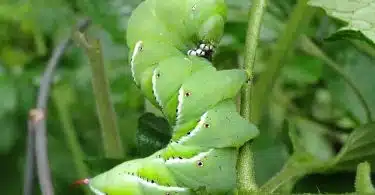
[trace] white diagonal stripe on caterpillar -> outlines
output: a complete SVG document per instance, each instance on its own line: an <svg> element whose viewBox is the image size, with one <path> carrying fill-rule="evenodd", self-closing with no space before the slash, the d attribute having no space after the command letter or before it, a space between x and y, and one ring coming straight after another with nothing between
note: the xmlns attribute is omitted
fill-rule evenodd
<svg viewBox="0 0 375 195"><path fill-rule="evenodd" d="M150 186L151 187L155 187L157 189L164 191L174 191L183 192L189 190L186 188L184 188L172 186L166 186L160 185L154 182L155 183L150 182L139 177L134 175L135 176L131 175L130 176L130 177L134 177L135 180L144 185Z"/></svg>
<svg viewBox="0 0 375 195"><path fill-rule="evenodd" d="M202 152L195 156L191 158L186 159L182 159L176 158L166 160L165 164L176 164L183 163L187 163L191 162L189 163L197 162L201 160L205 157L209 155L214 149L210 149L206 152Z"/></svg>
<svg viewBox="0 0 375 195"><path fill-rule="evenodd" d="M205 113L200 117L200 121L199 122L193 130L189 132L189 134L184 136L180 138L177 142L182 144L183 143L185 142L196 135L198 131L199 132L202 129L203 125L204 125L207 118L207 112Z"/></svg>
<svg viewBox="0 0 375 195"><path fill-rule="evenodd" d="M162 109L163 107L163 102L161 100L160 96L158 94L157 89L157 85L156 87L157 83L158 73L157 67L156 69L154 69L152 77L152 82L153 94L157 102Z"/></svg>
<svg viewBox="0 0 375 195"><path fill-rule="evenodd" d="M176 117L176 124L178 124L181 119L182 115L181 111L183 106L184 100L184 94L185 92L182 86L179 90L178 95L178 103Z"/></svg>
<svg viewBox="0 0 375 195"><path fill-rule="evenodd" d="M134 81L138 86L138 82L136 81L135 74L135 62L134 62L137 55L142 49L143 47L143 41L138 41L135 46L133 52L131 59L131 68L132 76Z"/></svg>

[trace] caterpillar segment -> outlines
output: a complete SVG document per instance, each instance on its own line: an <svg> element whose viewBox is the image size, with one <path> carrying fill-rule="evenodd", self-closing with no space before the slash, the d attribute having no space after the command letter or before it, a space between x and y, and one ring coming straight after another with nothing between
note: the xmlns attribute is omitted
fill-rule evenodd
<svg viewBox="0 0 375 195"><path fill-rule="evenodd" d="M210 109L201 116L198 122L194 123L186 123L191 126L187 128L183 126L176 128L172 138L172 140L182 145L191 145L210 148L219 148L234 147L238 148L244 144L247 141L257 136L258 134L257 128L253 124L249 123L240 116L236 109L236 106L233 101L229 99L221 102L211 109Z"/></svg>
<svg viewBox="0 0 375 195"><path fill-rule="evenodd" d="M227 9L224 0L171 0L167 2L162 0L146 0L134 10L129 20L127 35L127 42L129 49L130 67L134 81L149 101L161 110L173 128L172 139L166 147L145 158L127 161L86 181L91 190L98 195L173 195L195 195L196 191L203 188L210 194L230 194L236 185L236 167L238 148L248 141L256 137L259 133L256 127L240 116L236 109L235 98L243 85L248 80L248 76L244 70L235 69L229 70L217 70L209 60L212 55L222 36L226 19Z"/></svg>

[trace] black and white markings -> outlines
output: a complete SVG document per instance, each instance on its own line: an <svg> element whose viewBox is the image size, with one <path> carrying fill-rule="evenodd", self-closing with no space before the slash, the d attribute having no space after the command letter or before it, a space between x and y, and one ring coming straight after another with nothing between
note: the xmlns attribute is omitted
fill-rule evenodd
<svg viewBox="0 0 375 195"><path fill-rule="evenodd" d="M214 51L214 46L209 44L203 44L203 43L199 45L199 47L201 50L209 52L210 51Z"/></svg>
<svg viewBox="0 0 375 195"><path fill-rule="evenodd" d="M209 44L200 43L198 47L190 50L187 53L187 55L194 56L203 57L209 60L213 59L212 58L213 52L214 54L215 49L213 45Z"/></svg>

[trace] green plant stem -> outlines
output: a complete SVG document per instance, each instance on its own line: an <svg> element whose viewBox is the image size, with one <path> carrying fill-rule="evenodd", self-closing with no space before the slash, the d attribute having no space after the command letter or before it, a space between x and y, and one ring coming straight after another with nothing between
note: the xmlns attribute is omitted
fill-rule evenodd
<svg viewBox="0 0 375 195"><path fill-rule="evenodd" d="M360 102L365 111L368 123L372 121L372 115L371 108L364 97L356 84L344 70L335 62L330 58L315 44L307 37L302 35L301 39L301 43L303 46L304 51L320 59L330 68L337 74L341 76L348 85L350 86Z"/></svg>
<svg viewBox="0 0 375 195"><path fill-rule="evenodd" d="M275 175L262 186L261 185L260 191L265 192L270 194L277 192L285 185L289 183L293 184L306 175L313 173L323 173L330 168L332 164L329 162L324 162L315 160L308 155L304 153L294 153L288 160L283 167L280 172Z"/></svg>
<svg viewBox="0 0 375 195"><path fill-rule="evenodd" d="M288 55L290 50L292 50L296 41L300 35L308 25L313 17L316 9L308 6L307 4L308 0L298 0L298 1L292 13L283 33L276 44L271 57L268 63L267 69L260 75L259 80L255 85L252 99L251 118L254 123L258 124L263 113L262 111L266 110L266 106L273 88L275 81L278 77L284 61Z"/></svg>
<svg viewBox="0 0 375 195"><path fill-rule="evenodd" d="M367 162L362 162L364 163L360 163L357 167L357 171L356 175L355 184L356 192L360 194L374 194L375 192L371 179L371 168L369 163Z"/></svg>
<svg viewBox="0 0 375 195"><path fill-rule="evenodd" d="M100 123L103 141L105 155L109 158L122 158L124 154L124 148L123 148L119 134L116 114L110 98L109 82L106 75L106 71L102 54L102 48L100 42L100 40L87 37L86 38L84 34L77 32L76 40L84 47L87 55L89 59L89 63L91 67L92 73L92 84Z"/></svg>
<svg viewBox="0 0 375 195"><path fill-rule="evenodd" d="M53 95L52 97L54 102L56 106L59 117L62 124L62 128L64 133L67 145L71 152L77 173L78 178L84 178L88 177L89 173L87 168L85 164L84 163L84 154L81 148L71 119L69 116L69 104L66 99L60 98L63 96L61 96L63 92L60 90L56 89L53 91ZM84 188L84 192L86 195L90 195L91 193L88 188Z"/></svg>
<svg viewBox="0 0 375 195"><path fill-rule="evenodd" d="M278 190L281 186L288 182L295 181L296 181L301 177L305 175L306 173L304 169L301 169L294 165L292 158L284 165L284 166L281 171L274 176L269 180L260 188L262 192L273 193Z"/></svg>
<svg viewBox="0 0 375 195"><path fill-rule="evenodd" d="M245 69L249 77L249 81L243 88L241 92L241 106L240 111L242 116L243 116L250 121L251 95L252 84L253 76L253 70L255 62L256 52L258 45L259 35L262 21L264 13L266 10L267 0L253 0L250 12L250 16L248 26L246 42L246 47L245 64L240 68ZM237 172L238 190L241 192L251 192L256 191L257 185L255 180L253 156L253 152L251 150L251 143L246 143L239 151L239 156L237 166Z"/></svg>

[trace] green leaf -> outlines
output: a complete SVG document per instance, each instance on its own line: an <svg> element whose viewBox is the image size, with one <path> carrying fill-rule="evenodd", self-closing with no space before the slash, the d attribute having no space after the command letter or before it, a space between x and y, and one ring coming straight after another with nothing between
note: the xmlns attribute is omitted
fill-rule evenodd
<svg viewBox="0 0 375 195"><path fill-rule="evenodd" d="M369 106L371 112L375 114L375 85L369 84L374 82L373 74L374 76L375 72L375 65L374 67L375 60L370 57L365 55L356 49L351 47L347 49L342 43L341 47L344 48L336 55L339 55L337 61L343 65L343 69L354 83L362 95ZM366 113L358 98L353 91L353 89L340 77L334 74L330 74L327 78L328 87L332 94L333 102L337 105L346 110L351 112L351 113L355 119L363 124L368 123ZM372 119L375 119L374 116L372 116Z"/></svg>
<svg viewBox="0 0 375 195"><path fill-rule="evenodd" d="M268 113L273 113L262 120L258 127L258 128L262 130L261 134L253 141L251 148L254 153L255 175L256 181L259 187L265 183L282 169L284 165L290 156L287 145L283 141L285 137L283 133L283 124L285 123L286 111L287 111L285 106L279 103L271 102ZM284 101L285 99L285 95L277 93L274 98Z"/></svg>
<svg viewBox="0 0 375 195"><path fill-rule="evenodd" d="M375 147L375 123L371 123L360 127L351 133L344 146L336 157L328 161L324 161L304 151L309 151L306 149L300 149L294 152L294 153L285 164L281 171L268 181L261 188L262 191L269 192L275 192L289 186L293 186L298 180L308 174L315 173L321 173L334 171L351 170L357 166L357 164L367 160L373 168L375 164L375 150L372 149ZM290 131L290 136L294 144L294 148L304 147L305 143L299 140L295 130Z"/></svg>
<svg viewBox="0 0 375 195"><path fill-rule="evenodd" d="M147 156L162 148L167 145L171 137L171 132L169 124L165 118L155 116L153 113L146 113L140 117L138 121L138 130L136 136L137 140L137 144L139 155L143 156Z"/></svg>
<svg viewBox="0 0 375 195"><path fill-rule="evenodd" d="M324 40L329 41L338 41L343 39L352 40L362 40L371 45L373 45L373 42L370 40L363 34L358 31L349 30L341 29Z"/></svg>
<svg viewBox="0 0 375 195"><path fill-rule="evenodd" d="M253 146L252 148L254 152L254 154L256 182L261 185L265 183L277 173L279 172L286 160L288 160L289 154L288 154L285 146L281 143L272 143L267 147L257 148L260 146Z"/></svg>
<svg viewBox="0 0 375 195"><path fill-rule="evenodd" d="M12 148L16 142L19 135L20 134L16 131L16 127L13 120L12 121L12 117L7 116L7 117L0 118L0 122L1 126L0 131L0 154L5 154L9 152Z"/></svg>
<svg viewBox="0 0 375 195"><path fill-rule="evenodd" d="M368 162L362 162L364 163L360 163L357 167L357 171L355 184L356 192L362 194L371 194L375 193L375 190L372 184L371 179L371 170L370 166Z"/></svg>
<svg viewBox="0 0 375 195"><path fill-rule="evenodd" d="M10 111L14 111L13 110L15 107L17 102L16 95L16 89L15 89L13 84L11 78L5 77L7 76L0 75L0 92L1 96L0 107L0 117Z"/></svg>
<svg viewBox="0 0 375 195"><path fill-rule="evenodd" d="M283 75L288 83L295 83L299 85L303 85L312 84L318 82L322 75L323 69L323 64L321 61L314 57L306 55L296 55L283 69L282 71Z"/></svg>
<svg viewBox="0 0 375 195"><path fill-rule="evenodd" d="M306 119L299 117L293 117L287 121L289 121L289 135L293 148L293 153L286 162L280 171L265 183L261 188L262 191L271 193L276 192L281 192L286 194L290 194L293 187L297 181L306 175L312 173L324 170L327 165L332 161L330 161L333 157L333 151L332 147L323 135L326 130L319 125Z"/></svg>
<svg viewBox="0 0 375 195"><path fill-rule="evenodd" d="M21 66L29 62L31 62L30 61L32 57L30 53L28 53L25 51L18 48L8 46L4 46L0 52L0 56L5 64L11 67L12 66Z"/></svg>
<svg viewBox="0 0 375 195"><path fill-rule="evenodd" d="M334 157L334 151L332 146L329 141L324 134L329 131L323 126L312 121L305 119L301 117L296 117L289 120L295 128L291 127L290 130L291 131L290 135L295 151L296 152L307 153L311 155L317 159L323 161L329 160Z"/></svg>
<svg viewBox="0 0 375 195"><path fill-rule="evenodd" d="M374 17L375 4L373 0L355 0L357 1L349 0L339 0L341 1L333 0L310 0L309 5L323 8L328 14L336 18L349 23L339 31L344 31L348 30L361 32L365 36L369 39L375 44L375 17Z"/></svg>
<svg viewBox="0 0 375 195"><path fill-rule="evenodd" d="M334 161L335 167L334 165L333 169L338 170L353 170L357 164L367 160L367 161L372 160L369 162L373 167L375 164L375 149L374 151L375 143L375 122L373 122L362 126L354 130L350 135L347 140L345 144L336 157Z"/></svg>
<svg viewBox="0 0 375 195"><path fill-rule="evenodd" d="M259 186L263 185L266 182L281 170L283 166L290 156L287 146L283 141L284 135L281 135L282 131L282 125L285 118L285 108L277 104L272 104L268 112L273 113L272 116L266 118L260 123L258 127L262 130L261 134L253 141L251 148L254 154L254 166L256 182Z"/></svg>
<svg viewBox="0 0 375 195"><path fill-rule="evenodd" d="M316 161L311 155L302 153L296 153L290 157L281 170L263 185L260 189L263 192L271 193L283 191L282 195L283 194L290 194L290 191L297 181L304 176L308 174L312 173L316 170L320 169L323 165L320 161Z"/></svg>

